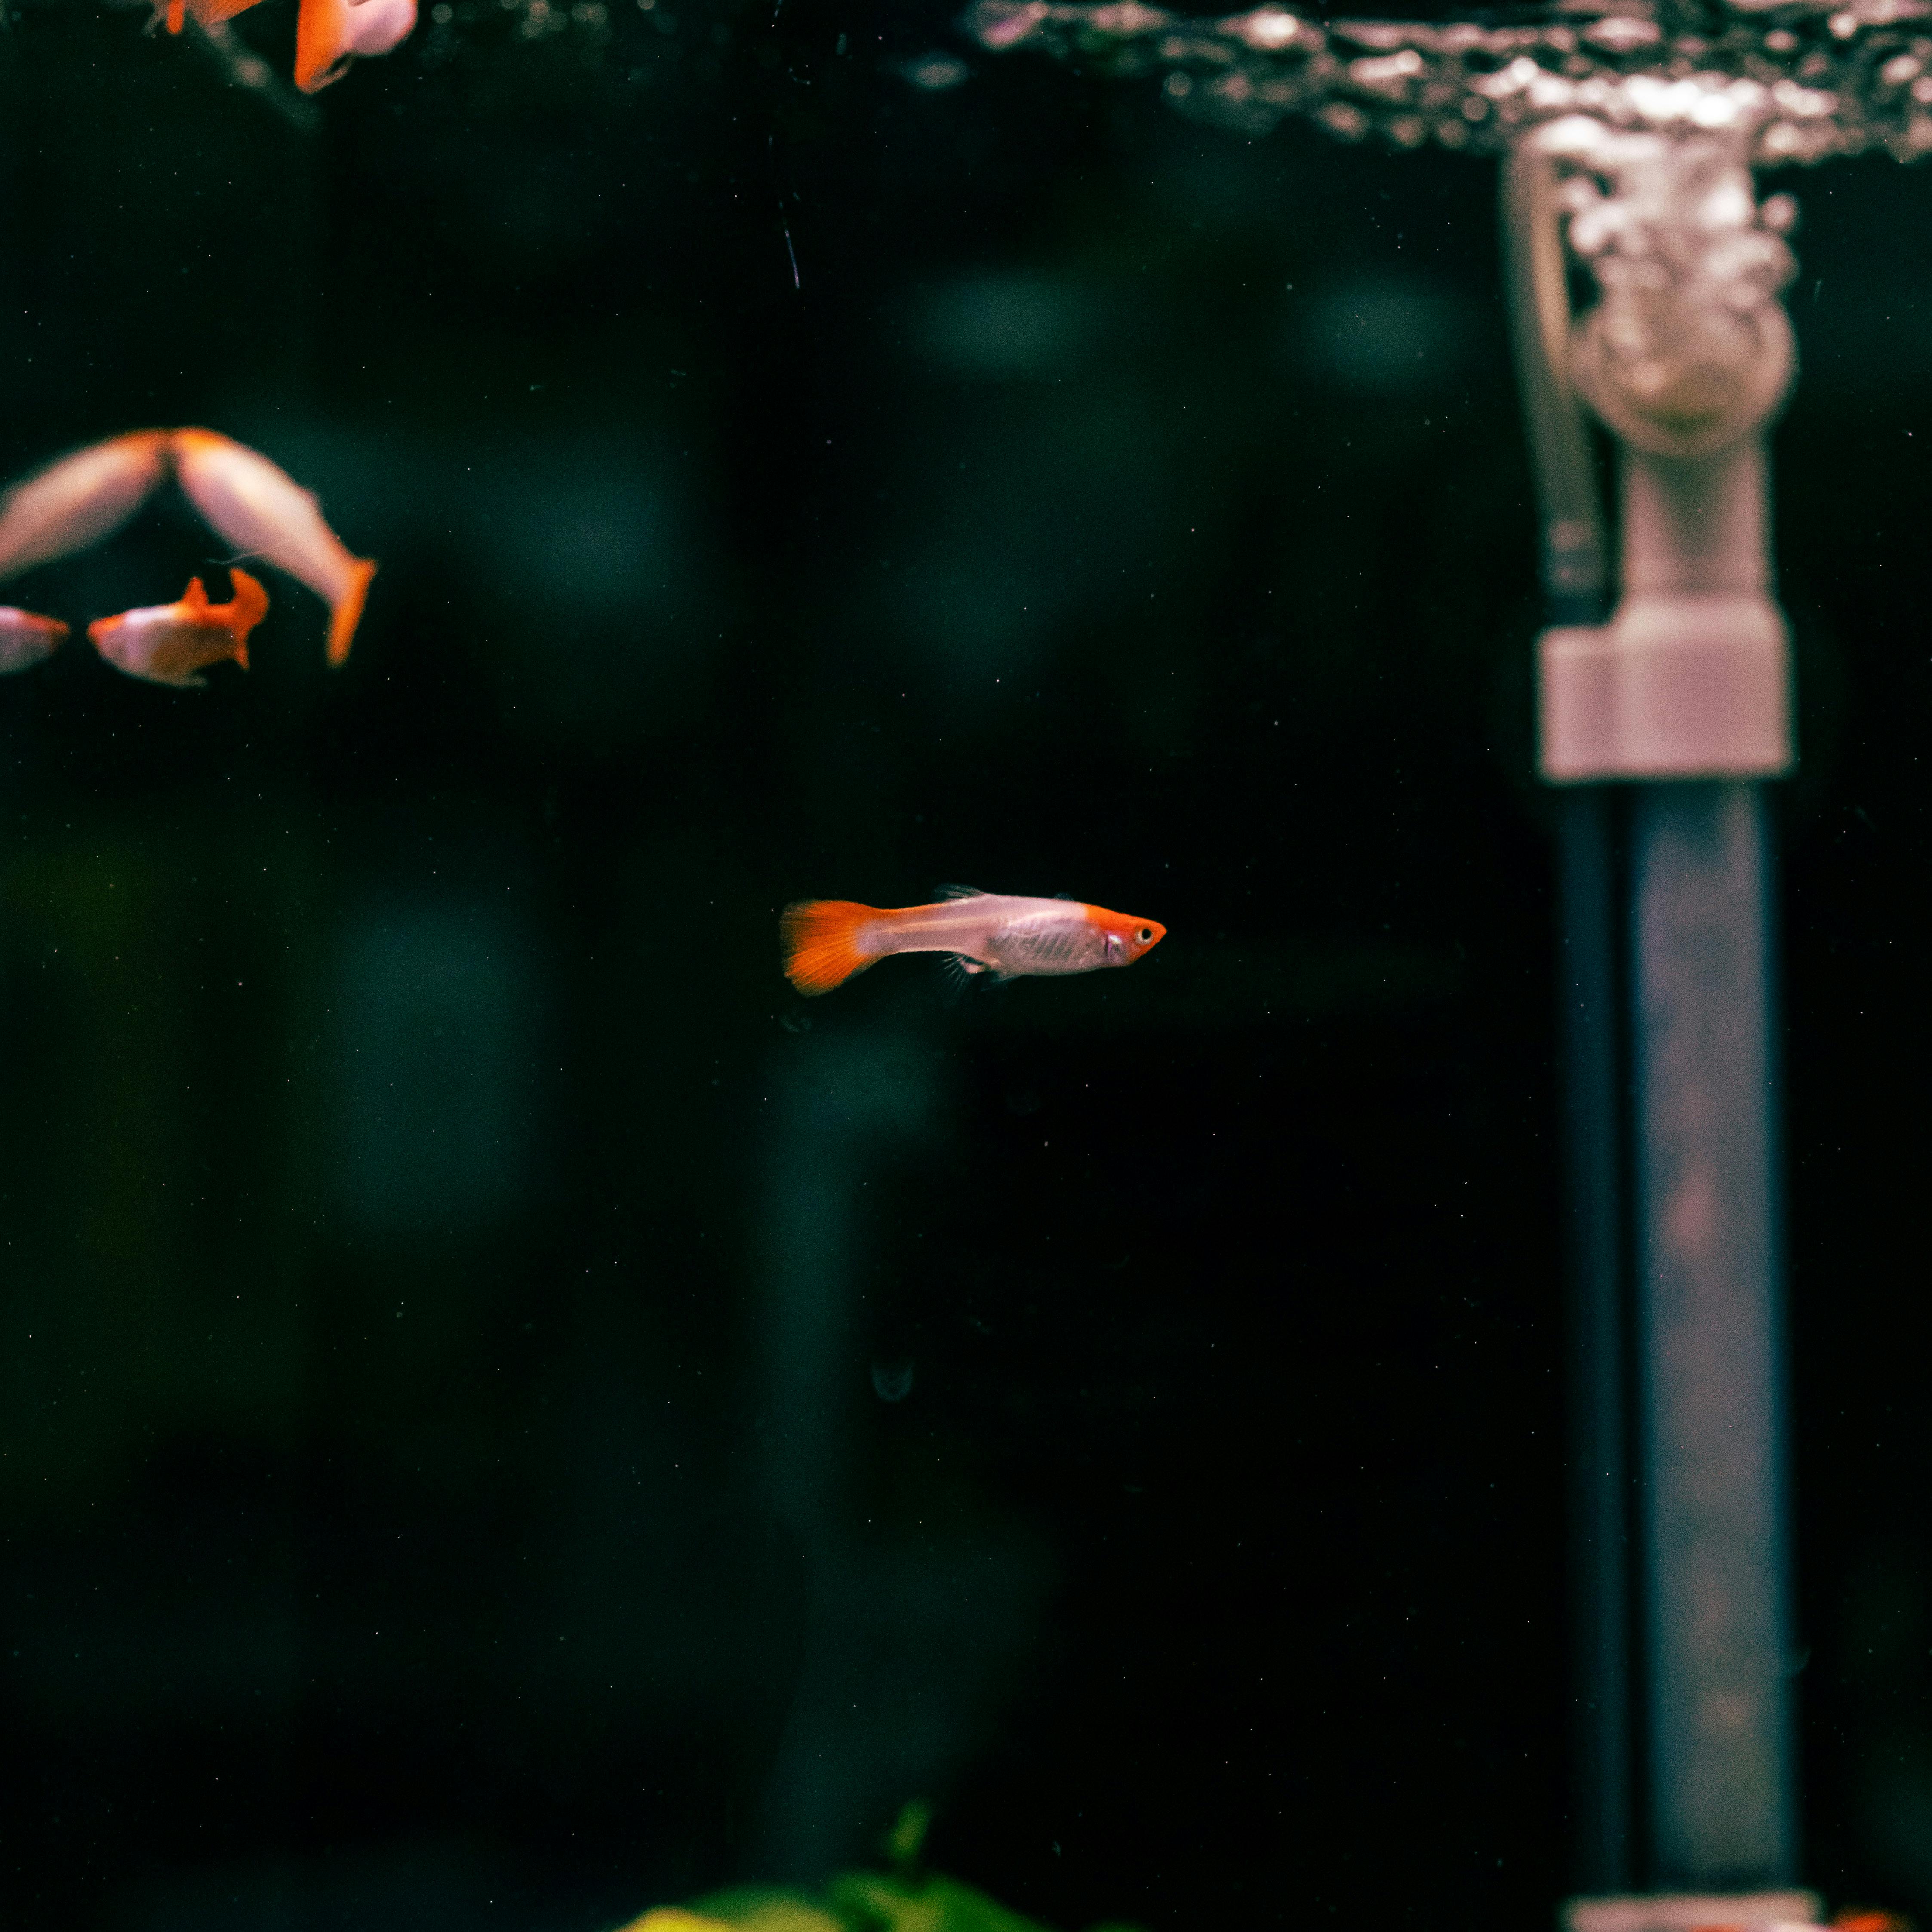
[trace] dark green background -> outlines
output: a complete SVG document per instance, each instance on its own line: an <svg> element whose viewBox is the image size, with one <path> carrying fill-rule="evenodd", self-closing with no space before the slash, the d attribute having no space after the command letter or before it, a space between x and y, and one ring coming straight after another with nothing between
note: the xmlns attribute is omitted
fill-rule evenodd
<svg viewBox="0 0 1932 1932"><path fill-rule="evenodd" d="M605 1928L654 1900L862 1858L905 1796L935 1799L934 1858L1057 1923L1539 1924L1566 1882L1562 1330L1548 808L1529 777L1533 526L1497 292L1490 164L1346 149L1299 128L1256 144L1173 118L1153 98L1016 57L935 92L904 65L951 46L944 9L670 0L547 28L478 0L314 104L234 88L207 53L83 0L43 1L0 38L0 472L129 427L202 422L260 446L320 492L346 540L383 565L349 667L324 670L322 607L280 578L250 671L182 696L125 682L77 648L0 694L0 1923L117 1932ZM1924 1254L1932 472L1932 176L1874 160L1802 176L1801 388L1776 440L1784 590L1799 634L1804 772L1783 791L1808 1876L1832 1892L1932 1910L1932 1619ZM923 963L894 964L808 1007L777 975L776 910L810 893L903 904L957 879L1157 916L1172 936L1135 972L957 999ZM170 598L221 553L182 511L158 508L109 548L7 588L72 622ZM269 0L239 27L286 72L292 8Z"/></svg>

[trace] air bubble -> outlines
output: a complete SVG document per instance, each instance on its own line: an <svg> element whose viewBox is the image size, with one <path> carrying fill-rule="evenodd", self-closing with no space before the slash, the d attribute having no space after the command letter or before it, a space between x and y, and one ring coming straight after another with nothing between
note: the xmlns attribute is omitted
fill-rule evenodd
<svg viewBox="0 0 1932 1932"><path fill-rule="evenodd" d="M1294 115L1312 118L1346 140L1376 136L1403 146L1427 140L1496 152L1530 133L1577 116L1621 132L1733 136L1747 162L1807 161L1876 148L1902 154L1918 152L1932 89L1918 93L1931 48L1900 30L1919 10L1916 0L1786 0L1768 25L1762 4L1711 3L1698 14L1698 31L1671 33L1652 10L1614 13L1580 26L1555 11L1520 25L1318 20L1273 4L1219 19L1173 15L1126 0L980 0L968 24L982 45L993 51L1027 46L1124 76L1157 74L1169 100L1184 112L1253 134Z"/></svg>

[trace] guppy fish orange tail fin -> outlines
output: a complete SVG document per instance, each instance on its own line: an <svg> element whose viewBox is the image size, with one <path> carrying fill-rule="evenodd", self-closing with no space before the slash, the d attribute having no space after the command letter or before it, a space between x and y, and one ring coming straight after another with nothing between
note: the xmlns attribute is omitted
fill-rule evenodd
<svg viewBox="0 0 1932 1932"><path fill-rule="evenodd" d="M243 554L262 556L316 591L332 608L328 662L338 665L346 658L376 565L352 556L326 523L315 496L262 454L216 433L196 428L174 431L170 444L178 482L190 500L215 532ZM374 8L380 0L364 0L364 7Z"/></svg>
<svg viewBox="0 0 1932 1932"><path fill-rule="evenodd" d="M353 560L338 602L333 608L327 650L327 662L331 667L340 668L349 657L353 637L362 616L370 582L378 568L374 560Z"/></svg>
<svg viewBox="0 0 1932 1932"><path fill-rule="evenodd" d="M799 992L812 997L828 992L875 962L876 956L861 951L857 935L868 923L890 916L878 909L854 902L814 901L796 903L786 908L780 920L784 974Z"/></svg>
<svg viewBox="0 0 1932 1932"><path fill-rule="evenodd" d="M256 578L238 568L231 566L229 572L231 581L231 600L226 606L208 606L211 616L225 616L236 644L235 662L244 670L248 669L248 638L267 614L270 604L263 586Z"/></svg>

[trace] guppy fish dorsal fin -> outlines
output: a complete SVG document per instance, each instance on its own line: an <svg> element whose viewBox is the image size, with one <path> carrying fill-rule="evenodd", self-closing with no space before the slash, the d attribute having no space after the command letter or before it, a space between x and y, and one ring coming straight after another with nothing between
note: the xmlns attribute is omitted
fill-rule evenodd
<svg viewBox="0 0 1932 1932"><path fill-rule="evenodd" d="M950 901L967 899L987 896L982 889L962 885L953 884L942 886L938 889L939 898L942 900Z"/></svg>

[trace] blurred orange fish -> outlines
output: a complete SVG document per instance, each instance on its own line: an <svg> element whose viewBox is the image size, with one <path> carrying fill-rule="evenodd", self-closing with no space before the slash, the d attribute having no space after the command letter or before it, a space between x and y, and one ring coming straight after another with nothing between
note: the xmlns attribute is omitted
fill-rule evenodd
<svg viewBox="0 0 1932 1932"><path fill-rule="evenodd" d="M312 93L340 77L353 58L388 53L411 32L416 22L416 0L301 0L298 20L295 80L302 92ZM164 19L170 34L179 34L190 16L206 28L215 27L258 4L258 0L158 0L157 17Z"/></svg>
<svg viewBox="0 0 1932 1932"><path fill-rule="evenodd" d="M9 488L0 499L0 578L92 546L118 530L167 478L172 460L168 431L145 430L130 433L71 453Z"/></svg>
<svg viewBox="0 0 1932 1932"><path fill-rule="evenodd" d="M967 974L991 973L998 979L1075 974L1132 964L1166 937L1166 928L1155 922L1069 900L986 894L970 888L952 888L940 902L902 909L881 909L846 902L810 901L787 907L780 922L785 974L798 991L810 996L826 993L880 958L904 952L934 952L950 954Z"/></svg>
<svg viewBox="0 0 1932 1932"><path fill-rule="evenodd" d="M70 626L58 620L11 607L0 607L0 675L30 668L48 658L70 633Z"/></svg>
<svg viewBox="0 0 1932 1932"><path fill-rule="evenodd" d="M175 472L182 490L215 532L239 550L261 557L296 578L328 602L332 611L327 661L338 666L346 658L376 564L351 554L322 517L316 499L268 458L226 436L204 429L184 428L174 432L170 442Z"/></svg>
<svg viewBox="0 0 1932 1932"><path fill-rule="evenodd" d="M332 608L328 662L338 666L346 658L376 565L349 551L325 521L315 496L262 454L211 430L190 428L136 431L70 453L0 494L0 579L85 549L113 534L172 476L215 532L244 556L263 558L316 591Z"/></svg>
<svg viewBox="0 0 1932 1932"><path fill-rule="evenodd" d="M227 604L211 604L199 577L191 580L182 599L173 604L136 609L94 622L88 634L104 658L130 675L177 688L197 688L206 682L196 673L218 662L230 661L248 668L247 638L268 610L268 601L261 584L244 571L231 568L232 598Z"/></svg>

